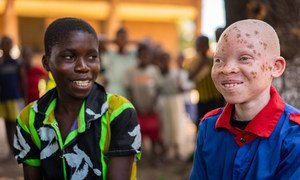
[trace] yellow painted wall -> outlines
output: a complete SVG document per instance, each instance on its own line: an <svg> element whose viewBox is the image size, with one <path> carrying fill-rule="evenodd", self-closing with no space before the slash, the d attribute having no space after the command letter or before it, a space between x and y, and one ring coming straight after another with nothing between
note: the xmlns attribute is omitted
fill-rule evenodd
<svg viewBox="0 0 300 180"><path fill-rule="evenodd" d="M163 48L173 55L177 54L179 49L178 32L177 28L175 23L171 22L148 22L130 21L126 21L128 22L123 22L124 27L128 30L130 38L130 39L139 40L146 37L150 37L153 41L161 44Z"/></svg>
<svg viewBox="0 0 300 180"><path fill-rule="evenodd" d="M20 45L23 46L27 46L31 47L36 51L43 51L43 47L44 27L44 18L37 18L23 17L19 17L19 33Z"/></svg>
<svg viewBox="0 0 300 180"><path fill-rule="evenodd" d="M117 17L129 31L131 39L138 40L149 36L153 41L161 44L164 49L171 53L174 58L177 54L179 49L179 34L176 23L181 20L187 19L194 20L200 11L198 7L200 0L117 0L119 5ZM42 42L41 33L43 33L48 24L58 17L69 16L73 16L82 18L90 23L98 33L107 33L108 21L110 9L110 4L111 0L15 0L16 4L15 9L18 15L19 19L24 19L20 22L21 28L27 28L25 29L19 29L19 33L21 41L24 41L19 43L32 44L36 46ZM23 20L27 18L31 18L44 19L43 25L39 25L35 22L34 26L31 26ZM0 0L0 11L3 12L4 2ZM36 37L31 37L35 31L39 31ZM3 34L3 28L1 25L0 28L0 34ZM26 37L26 32L30 32L29 37ZM3 21L0 17L0 24L3 25ZM39 40L31 39L29 38L38 38Z"/></svg>
<svg viewBox="0 0 300 180"><path fill-rule="evenodd" d="M165 4L182 5L188 5L192 6L196 4L197 1L200 1L198 0L122 0L122 2L139 3L150 3Z"/></svg>

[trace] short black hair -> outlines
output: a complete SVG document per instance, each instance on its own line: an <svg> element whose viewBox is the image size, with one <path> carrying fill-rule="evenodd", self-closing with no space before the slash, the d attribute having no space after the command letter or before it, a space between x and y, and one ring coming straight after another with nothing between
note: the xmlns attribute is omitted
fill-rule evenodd
<svg viewBox="0 0 300 180"><path fill-rule="evenodd" d="M118 36L122 34L126 34L127 32L127 30L123 27L122 27L118 29L116 33L116 36Z"/></svg>
<svg viewBox="0 0 300 180"><path fill-rule="evenodd" d="M12 44L12 38L7 35L4 35L3 37L2 35L1 42L6 41L11 44Z"/></svg>
<svg viewBox="0 0 300 180"><path fill-rule="evenodd" d="M196 40L196 45L202 43L206 45L209 45L209 38L207 36L201 35L197 37Z"/></svg>
<svg viewBox="0 0 300 180"><path fill-rule="evenodd" d="M149 51L150 49L149 45L148 45L144 43L139 43L138 46L137 50L137 54L140 55L142 51Z"/></svg>
<svg viewBox="0 0 300 180"><path fill-rule="evenodd" d="M215 31L215 35L216 41L217 43L221 35L225 29L221 27L217 28Z"/></svg>
<svg viewBox="0 0 300 180"><path fill-rule="evenodd" d="M2 47L2 44L6 43L12 46L13 43L12 38L6 35L5 35L1 37L1 40L0 43Z"/></svg>
<svg viewBox="0 0 300 180"><path fill-rule="evenodd" d="M57 44L61 42L67 38L71 32L79 31L86 32L90 34L95 37L95 41L97 41L97 34L93 27L83 20L81 19L69 17L64 17L66 18L60 18L52 22L47 28L45 32L44 38L44 42L45 56L50 56L52 47Z"/></svg>

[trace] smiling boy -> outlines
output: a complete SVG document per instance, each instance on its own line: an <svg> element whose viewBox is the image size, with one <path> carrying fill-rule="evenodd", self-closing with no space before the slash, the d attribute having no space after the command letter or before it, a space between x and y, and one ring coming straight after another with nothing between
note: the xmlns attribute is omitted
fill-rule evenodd
<svg viewBox="0 0 300 180"><path fill-rule="evenodd" d="M281 76L285 69L285 59L280 56L280 49L279 40L275 31L269 24L259 20L248 19L236 22L227 28L222 34L217 46L211 75L215 85L218 90L224 97L227 102L226 106L209 112L202 120L199 126L199 132L193 166L190 179L296 179L300 178L300 111L292 106L286 104L272 85L272 80Z"/></svg>
<svg viewBox="0 0 300 180"><path fill-rule="evenodd" d="M49 25L46 31L44 40L45 54L42 59L44 68L52 74L57 87L49 91L42 97L27 106L18 117L14 145L14 151L17 162L23 163L24 179L130 179L135 155L139 158L141 141L140 129L135 110L130 102L123 97L107 93L101 85L94 83L100 69L97 34L94 29L83 20L75 18L59 18Z"/></svg>

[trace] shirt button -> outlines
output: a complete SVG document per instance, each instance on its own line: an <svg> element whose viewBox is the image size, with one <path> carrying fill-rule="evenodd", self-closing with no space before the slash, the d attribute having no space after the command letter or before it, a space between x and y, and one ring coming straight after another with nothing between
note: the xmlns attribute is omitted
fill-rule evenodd
<svg viewBox="0 0 300 180"><path fill-rule="evenodd" d="M245 143L246 142L244 137L241 137L240 140L241 143Z"/></svg>

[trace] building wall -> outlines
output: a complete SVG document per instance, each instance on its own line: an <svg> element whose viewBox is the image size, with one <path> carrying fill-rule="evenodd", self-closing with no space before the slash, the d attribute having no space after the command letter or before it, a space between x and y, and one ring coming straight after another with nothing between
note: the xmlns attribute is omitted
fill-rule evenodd
<svg viewBox="0 0 300 180"><path fill-rule="evenodd" d="M26 46L32 47L35 51L43 51L43 46L44 26L44 18L39 18L23 17L19 17L19 31L20 43L21 47Z"/></svg>
<svg viewBox="0 0 300 180"><path fill-rule="evenodd" d="M4 24L3 21L3 15L0 15L0 35L4 34L4 30L3 25Z"/></svg>
<svg viewBox="0 0 300 180"><path fill-rule="evenodd" d="M197 4L195 3L199 0L125 0L121 2L139 3L143 3L160 4L164 4L181 5L186 5L193 6Z"/></svg>
<svg viewBox="0 0 300 180"><path fill-rule="evenodd" d="M178 31L175 23L173 22L153 22L131 21L126 21L128 22L123 22L124 27L128 30L130 38L136 40L140 40L144 38L150 38L153 42L161 44L163 48L173 55L177 55L179 47Z"/></svg>
<svg viewBox="0 0 300 180"><path fill-rule="evenodd" d="M200 8L198 6L201 0L115 0L119 6L118 6L116 14L116 21L120 21L129 31L131 39L139 40L146 37L150 38L155 42L161 44L163 48L175 56L178 52L179 48L179 31L177 27L178 22L185 19L196 20L197 16L200 12ZM114 22L109 20L111 13L110 9L112 0L91 0L87 1L79 0L30 0L15 0L15 10L17 14L20 26L18 31L19 33L20 45L30 45L39 50L42 50L43 34L48 24L58 17L69 16L73 16L83 18L91 24L99 34L109 34L106 30L115 31L116 29L107 28ZM0 19L0 35L3 34L3 27L5 25L1 17ZM4 4L0 2L0 9L3 14Z"/></svg>

